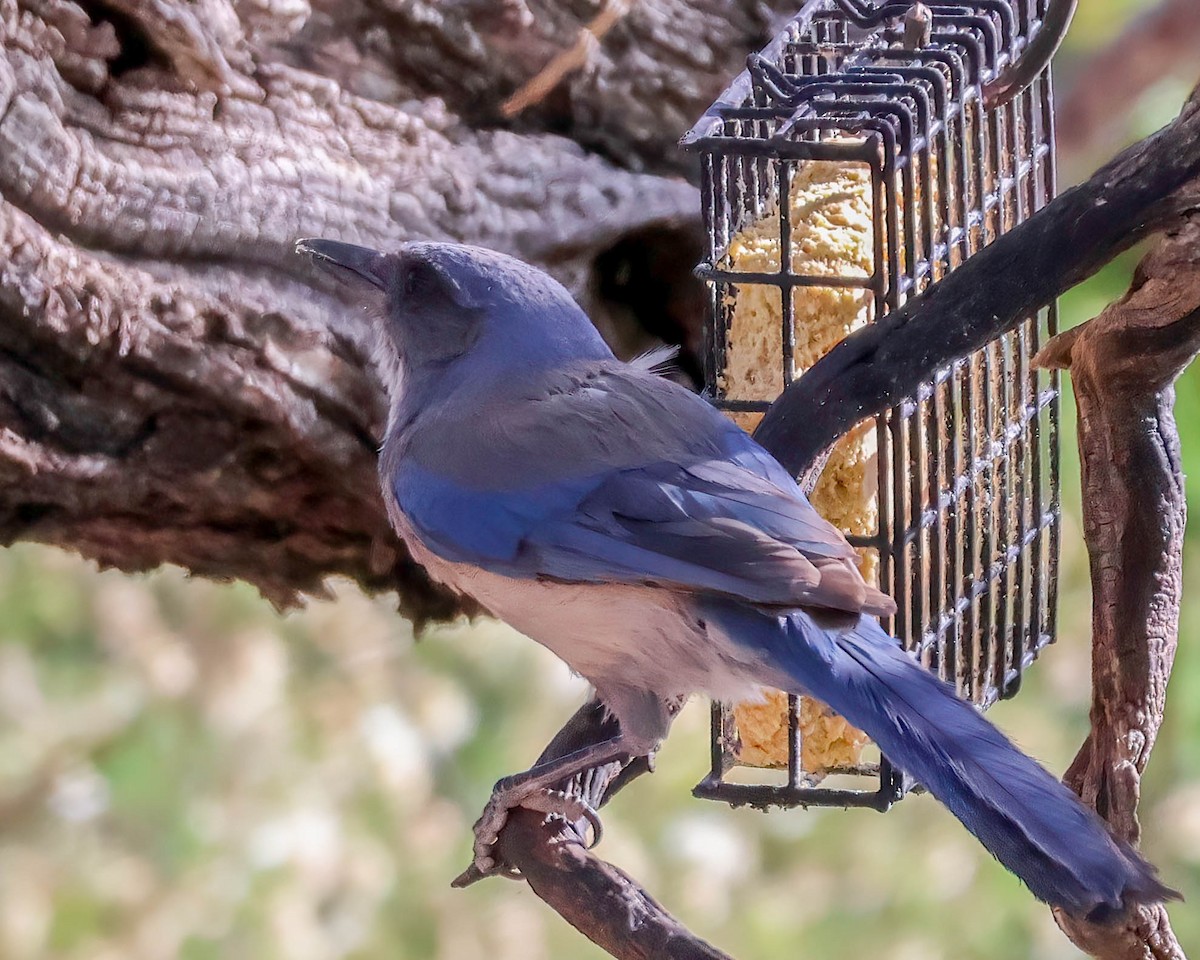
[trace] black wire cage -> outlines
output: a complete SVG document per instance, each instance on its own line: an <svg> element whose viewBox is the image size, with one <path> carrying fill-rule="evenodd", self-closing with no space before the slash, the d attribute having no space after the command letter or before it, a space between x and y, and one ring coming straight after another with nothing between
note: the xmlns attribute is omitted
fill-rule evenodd
<svg viewBox="0 0 1200 960"><path fill-rule="evenodd" d="M863 0L809 0L777 39L760 52L683 140L700 155L709 251L697 272L709 282L712 310L705 352L707 395L750 429L780 391L846 333L899 307L1050 200L1055 189L1052 93L1049 68L1009 103L989 110L982 88L1018 57L1042 24L1048 0L980 0L915 9L904 3L874 7ZM812 499L859 549L863 570L897 601L898 613L884 624L925 664L981 708L1017 693L1024 671L1054 636L1059 538L1058 375L1032 369L1031 358L1057 327L1053 306L949 368L837 447ZM889 763L821 705L781 695L765 704L713 704L712 770L695 793L737 804L890 807L909 786ZM750 742L762 732L764 710L773 746ZM787 777L750 773L748 766L783 769Z"/></svg>

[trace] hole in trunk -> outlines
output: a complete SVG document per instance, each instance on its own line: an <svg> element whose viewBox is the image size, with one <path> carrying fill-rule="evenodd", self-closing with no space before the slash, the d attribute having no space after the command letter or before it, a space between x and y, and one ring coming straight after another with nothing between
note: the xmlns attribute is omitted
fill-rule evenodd
<svg viewBox="0 0 1200 960"><path fill-rule="evenodd" d="M702 235L693 225L654 225L626 235L595 258L589 292L594 319L606 321L616 342L613 349L636 353L651 345L650 338L681 347L676 364L697 389L703 380L700 358L707 293L704 283L693 275L694 266L702 256Z"/></svg>
<svg viewBox="0 0 1200 960"><path fill-rule="evenodd" d="M167 60L155 46L142 27L134 19L124 12L109 6L101 0L77 0L93 24L109 23L116 34L120 50L117 56L108 61L110 77L116 78L146 65L167 66Z"/></svg>

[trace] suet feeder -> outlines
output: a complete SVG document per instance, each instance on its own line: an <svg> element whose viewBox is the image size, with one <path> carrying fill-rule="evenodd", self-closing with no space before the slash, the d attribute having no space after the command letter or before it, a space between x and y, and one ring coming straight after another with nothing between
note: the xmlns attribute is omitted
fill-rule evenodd
<svg viewBox="0 0 1200 960"><path fill-rule="evenodd" d="M756 56L683 140L700 155L708 248L698 272L710 284L712 309L705 351L707 395L749 430L780 392L843 337L916 296L1047 202L1055 191L1052 91L1048 68L1018 96L996 109L985 108L982 88L1019 55L1042 24L1048 0L978 0L916 8L905 2L876 7L860 0L810 0L777 39ZM1031 358L1057 327L1053 306L936 375L913 396L839 441L812 494L813 503L859 549L862 571L897 601L898 613L884 624L926 665L982 709L1017 692L1024 671L1054 637L1059 533L1058 381L1056 374L1032 369ZM865 737L819 703L778 693L763 702L713 705L712 771L695 792L735 804L867 806L886 810L909 786Z"/></svg>

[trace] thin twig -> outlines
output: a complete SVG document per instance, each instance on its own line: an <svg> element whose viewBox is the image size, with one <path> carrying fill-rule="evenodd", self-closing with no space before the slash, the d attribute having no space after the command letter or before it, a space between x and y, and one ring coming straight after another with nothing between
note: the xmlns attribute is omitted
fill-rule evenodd
<svg viewBox="0 0 1200 960"><path fill-rule="evenodd" d="M504 117L510 119L546 98L568 74L586 66L602 38L631 8L633 0L609 0L593 20L580 30L572 46L555 55L547 65L509 97L500 107Z"/></svg>

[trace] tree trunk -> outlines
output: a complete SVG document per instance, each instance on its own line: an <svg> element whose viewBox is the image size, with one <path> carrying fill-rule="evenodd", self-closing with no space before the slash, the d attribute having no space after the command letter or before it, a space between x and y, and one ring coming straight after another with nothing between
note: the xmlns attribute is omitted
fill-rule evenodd
<svg viewBox="0 0 1200 960"><path fill-rule="evenodd" d="M22 539L60 545L128 571L174 562L204 576L247 579L282 606L339 573L372 590L398 589L402 611L418 620L449 617L461 609L410 562L386 523L373 472L382 408L364 345L365 324L290 251L297 236L322 235L382 246L425 237L490 245L547 267L574 291L618 349L629 353L661 338L693 342L704 293L690 273L700 248L697 192L683 179L622 168L579 144L668 175L681 165L673 142L770 26L734 2L666 0L629 6L583 69L517 118L518 132L500 127L500 103L578 33L600 6L584 2L341 3L132 0L0 0L0 321L0 544Z"/></svg>

